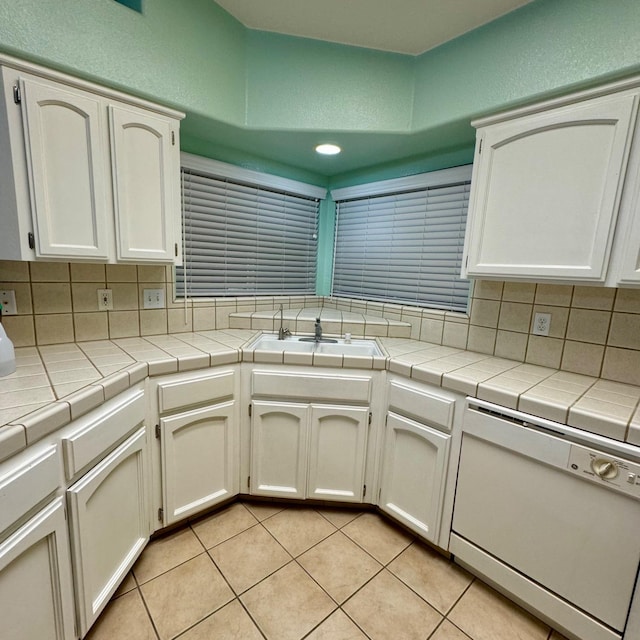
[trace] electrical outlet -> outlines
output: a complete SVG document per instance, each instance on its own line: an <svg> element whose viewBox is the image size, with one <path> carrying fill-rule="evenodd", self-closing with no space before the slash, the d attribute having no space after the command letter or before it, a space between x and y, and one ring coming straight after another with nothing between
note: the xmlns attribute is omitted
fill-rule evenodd
<svg viewBox="0 0 640 640"><path fill-rule="evenodd" d="M548 336L550 328L551 320L551 313L535 313L534 317L533 330L533 335L544 336Z"/></svg>
<svg viewBox="0 0 640 640"><path fill-rule="evenodd" d="M164 289L143 289L143 309L157 309L165 307L165 293Z"/></svg>
<svg viewBox="0 0 640 640"><path fill-rule="evenodd" d="M112 289L97 289L98 311L109 311L113 310L113 306Z"/></svg>
<svg viewBox="0 0 640 640"><path fill-rule="evenodd" d="M15 290L2 290L0 293L0 304L2 304L2 315L17 315L17 308L15 294Z"/></svg>

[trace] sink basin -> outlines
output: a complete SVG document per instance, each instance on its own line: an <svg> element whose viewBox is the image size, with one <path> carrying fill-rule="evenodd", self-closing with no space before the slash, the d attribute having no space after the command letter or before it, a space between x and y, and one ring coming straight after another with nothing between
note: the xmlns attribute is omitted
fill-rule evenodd
<svg viewBox="0 0 640 640"><path fill-rule="evenodd" d="M375 340L351 340L348 344L342 339L331 339L333 342L323 342L317 343L308 337L288 336L283 340L279 340L276 334L262 334L245 348L256 351L282 351L362 356L384 356Z"/></svg>

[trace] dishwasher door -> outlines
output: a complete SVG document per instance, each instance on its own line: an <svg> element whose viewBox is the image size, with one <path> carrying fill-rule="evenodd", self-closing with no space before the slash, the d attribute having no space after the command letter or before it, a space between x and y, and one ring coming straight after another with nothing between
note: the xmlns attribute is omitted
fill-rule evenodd
<svg viewBox="0 0 640 640"><path fill-rule="evenodd" d="M616 630L623 631L628 614L640 559L640 481L637 477L640 467L608 452L604 453L525 426L509 419L468 409L464 428L452 528L455 533L515 570ZM602 479L592 471L595 460L601 465L608 461L615 465L606 467L607 474L618 472L615 479Z"/></svg>

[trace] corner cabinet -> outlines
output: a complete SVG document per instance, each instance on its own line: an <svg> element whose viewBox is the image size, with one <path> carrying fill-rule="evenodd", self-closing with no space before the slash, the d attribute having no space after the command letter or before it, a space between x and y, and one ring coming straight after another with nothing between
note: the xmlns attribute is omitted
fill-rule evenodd
<svg viewBox="0 0 640 640"><path fill-rule="evenodd" d="M154 476L161 479L161 486L157 488L157 518L158 528L172 524L234 497L238 492L238 469L239 465L237 403L237 372L232 368L223 367L205 372L195 372L163 377L156 383L159 420L157 424L155 456L157 470Z"/></svg>
<svg viewBox="0 0 640 640"><path fill-rule="evenodd" d="M378 504L380 508L422 537L447 549L449 526L452 510L453 488L455 481L456 463L449 469L449 459L456 460L459 449L459 433L453 433L456 405L464 399L444 390L391 379L388 391L388 408L385 423L385 432L382 450L382 473Z"/></svg>
<svg viewBox="0 0 640 640"><path fill-rule="evenodd" d="M3 98L0 102L0 202L8 224L0 241L0 252L5 259L24 260L51 259L172 263L180 259L179 121L182 114L41 68L0 56Z"/></svg>
<svg viewBox="0 0 640 640"><path fill-rule="evenodd" d="M465 248L465 277L604 284L610 274L609 265L638 112L639 91L636 80L547 102L472 123L478 128Z"/></svg>

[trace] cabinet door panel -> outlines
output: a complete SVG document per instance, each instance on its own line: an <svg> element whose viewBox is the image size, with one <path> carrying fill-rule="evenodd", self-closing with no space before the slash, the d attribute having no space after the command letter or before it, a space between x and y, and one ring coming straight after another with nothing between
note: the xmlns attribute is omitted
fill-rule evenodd
<svg viewBox="0 0 640 640"><path fill-rule="evenodd" d="M350 408L338 406L312 405L309 456L309 476L307 486L307 498L328 499L351 502L362 502L369 412L368 408Z"/></svg>
<svg viewBox="0 0 640 640"><path fill-rule="evenodd" d="M250 493L256 495L277 496L293 498L304 498L306 494L307 449L308 417L309 407L305 404L266 402L252 402L251 457L251 474Z"/></svg>
<svg viewBox="0 0 640 640"><path fill-rule="evenodd" d="M102 104L98 98L85 93L68 91L42 81L23 79L21 83L23 98L23 120L36 244L36 255L40 257L75 258L80 257L106 260L109 254L108 209L105 175L106 136L103 126Z"/></svg>
<svg viewBox="0 0 640 640"><path fill-rule="evenodd" d="M467 274L474 276L495 276L604 282L629 150L633 119L637 111L637 95L627 94L609 96L489 126L479 131L482 147L477 156L471 195Z"/></svg>
<svg viewBox="0 0 640 640"><path fill-rule="evenodd" d="M413 530L430 541L436 542L439 530L445 474L447 466L450 436L405 418L388 413L382 476L382 488L379 506Z"/></svg>
<svg viewBox="0 0 640 640"><path fill-rule="evenodd" d="M171 140L171 127L169 121L128 108L109 106L109 113L112 148L112 171L114 183L114 203L116 215L116 242L118 259L169 262L173 260L174 239L173 234L175 218L178 214L175 191L177 176L173 176L172 150L176 149Z"/></svg>
<svg viewBox="0 0 640 640"><path fill-rule="evenodd" d="M234 422L235 402L229 401L215 406L191 411L161 420L161 430L165 526L233 496L238 492L237 483L238 458L234 435L236 431Z"/></svg>
<svg viewBox="0 0 640 640"><path fill-rule="evenodd" d="M97 617L146 544L150 531L146 479L146 431L143 427L115 450L68 490L68 495L71 514L74 572L81 634L85 634Z"/></svg>
<svg viewBox="0 0 640 640"><path fill-rule="evenodd" d="M73 595L66 518L65 520L63 498L57 498L4 542L0 546L0 616L3 640L71 640L75 637Z"/></svg>

